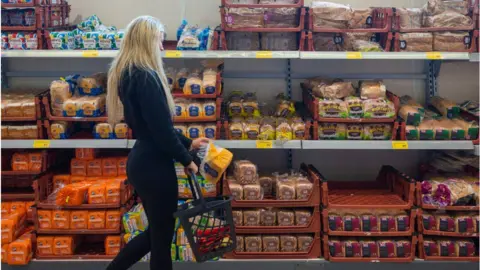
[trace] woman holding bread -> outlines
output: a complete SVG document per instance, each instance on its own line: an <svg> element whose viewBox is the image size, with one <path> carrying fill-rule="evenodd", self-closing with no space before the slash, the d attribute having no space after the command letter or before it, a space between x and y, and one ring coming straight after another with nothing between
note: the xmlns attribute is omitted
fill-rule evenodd
<svg viewBox="0 0 480 270"><path fill-rule="evenodd" d="M183 164L187 169L197 173L198 169L189 153L189 149L196 149L209 140L202 138L193 141L176 132L173 125L174 103L164 71L161 55L163 38L165 33L164 28L158 19L148 16L142 16L135 19L128 25L123 43L117 56L114 60L109 71L108 82L107 107L109 122L113 124L120 120L122 107L125 120L135 135L137 140L128 157L127 170L128 181L133 185L143 204L150 225L147 230L130 241L106 269L109 270L124 270L128 269L151 251L150 270L167 270L172 269L171 250L171 242L173 237L175 221L173 215L177 209L178 195L177 178L174 164L174 160Z"/></svg>

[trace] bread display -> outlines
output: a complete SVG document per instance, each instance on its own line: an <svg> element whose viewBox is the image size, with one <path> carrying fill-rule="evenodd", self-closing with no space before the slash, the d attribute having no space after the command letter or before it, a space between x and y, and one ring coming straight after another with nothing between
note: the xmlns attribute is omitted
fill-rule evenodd
<svg viewBox="0 0 480 270"><path fill-rule="evenodd" d="M259 28L264 27L264 8L226 8L225 10L226 22L229 28Z"/></svg>
<svg viewBox="0 0 480 270"><path fill-rule="evenodd" d="M244 225L247 226L260 226L260 210L245 210L244 212L243 210L243 215Z"/></svg>
<svg viewBox="0 0 480 270"><path fill-rule="evenodd" d="M460 32L435 32L433 35L433 50L436 51L461 52L469 50L470 44L470 36L469 32L464 32L458 31Z"/></svg>
<svg viewBox="0 0 480 270"><path fill-rule="evenodd" d="M296 252L298 248L298 246L297 237L293 236L286 235L282 235L281 237L280 235L280 246L281 252Z"/></svg>
<svg viewBox="0 0 480 270"><path fill-rule="evenodd" d="M373 210L355 210L344 210L340 211L332 210L328 213L328 226L330 231L352 231L375 232L398 232L410 230L410 215L403 211L397 212L392 212L392 214L388 214Z"/></svg>
<svg viewBox="0 0 480 270"><path fill-rule="evenodd" d="M262 244L263 246L262 251L265 252L279 252L280 250L280 237L276 236L263 236L262 239Z"/></svg>
<svg viewBox="0 0 480 270"><path fill-rule="evenodd" d="M295 214L293 211L281 210L277 212L277 217L279 226L294 226L295 224Z"/></svg>
<svg viewBox="0 0 480 270"><path fill-rule="evenodd" d="M399 47L400 51L411 52L429 52L433 51L433 37L432 33L399 33L399 42L400 46Z"/></svg>
<svg viewBox="0 0 480 270"><path fill-rule="evenodd" d="M318 1L313 1L311 5L310 12L312 12L313 18L313 23L314 27L319 28L328 28L343 29L347 29L349 22L353 20L353 11L350 6L340 4Z"/></svg>
<svg viewBox="0 0 480 270"><path fill-rule="evenodd" d="M346 124L334 123L319 123L318 133L319 135L319 139L322 140L343 140L347 138L347 126Z"/></svg>

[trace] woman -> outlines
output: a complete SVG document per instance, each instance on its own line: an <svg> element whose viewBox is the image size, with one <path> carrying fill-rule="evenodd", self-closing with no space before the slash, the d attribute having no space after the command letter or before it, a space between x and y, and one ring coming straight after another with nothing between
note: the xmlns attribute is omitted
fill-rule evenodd
<svg viewBox="0 0 480 270"><path fill-rule="evenodd" d="M135 19L128 25L122 46L109 71L107 103L109 122L114 123L118 122L119 96L123 105L125 120L136 136L137 140L128 158L127 169L128 180L132 184L143 203L148 220L149 226L147 230L129 242L107 268L107 270L126 270L151 251L150 270L172 270L171 251L171 246L174 230L174 219L173 215L177 208L178 195L177 178L173 160L180 162L188 169L196 173L198 169L189 153L188 149L195 149L208 140L204 139L191 140L176 132L173 125L174 103L163 68L161 56L164 27L157 19L149 16L142 16Z"/></svg>

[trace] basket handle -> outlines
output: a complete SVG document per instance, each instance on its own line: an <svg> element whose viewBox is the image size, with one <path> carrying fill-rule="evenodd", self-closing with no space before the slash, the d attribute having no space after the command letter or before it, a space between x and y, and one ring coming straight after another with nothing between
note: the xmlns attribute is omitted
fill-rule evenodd
<svg viewBox="0 0 480 270"><path fill-rule="evenodd" d="M206 204L205 203L205 201L203 195L201 191L201 188L198 182L197 178L195 174L192 170L188 169L187 168L188 179L191 191L192 191L192 196L193 200L199 200L202 205Z"/></svg>

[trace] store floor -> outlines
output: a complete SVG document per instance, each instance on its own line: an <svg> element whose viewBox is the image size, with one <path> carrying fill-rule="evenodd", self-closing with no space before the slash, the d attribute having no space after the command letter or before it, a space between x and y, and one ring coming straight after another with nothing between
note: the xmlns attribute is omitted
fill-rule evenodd
<svg viewBox="0 0 480 270"><path fill-rule="evenodd" d="M174 263L174 270L223 270L227 269L232 270L346 270L350 268L357 270L403 270L408 268L410 270L425 270L433 267L437 270L452 270L456 269L469 270L478 270L478 263L441 262L437 262L417 260L412 263L407 264L401 263L330 263L320 259L315 260L248 260L227 260L216 262L210 262L202 264L190 263ZM103 270L108 265L108 261L32 261L28 266L14 267L2 264L1 270L98 270ZM139 263L130 270L149 270L149 263Z"/></svg>

